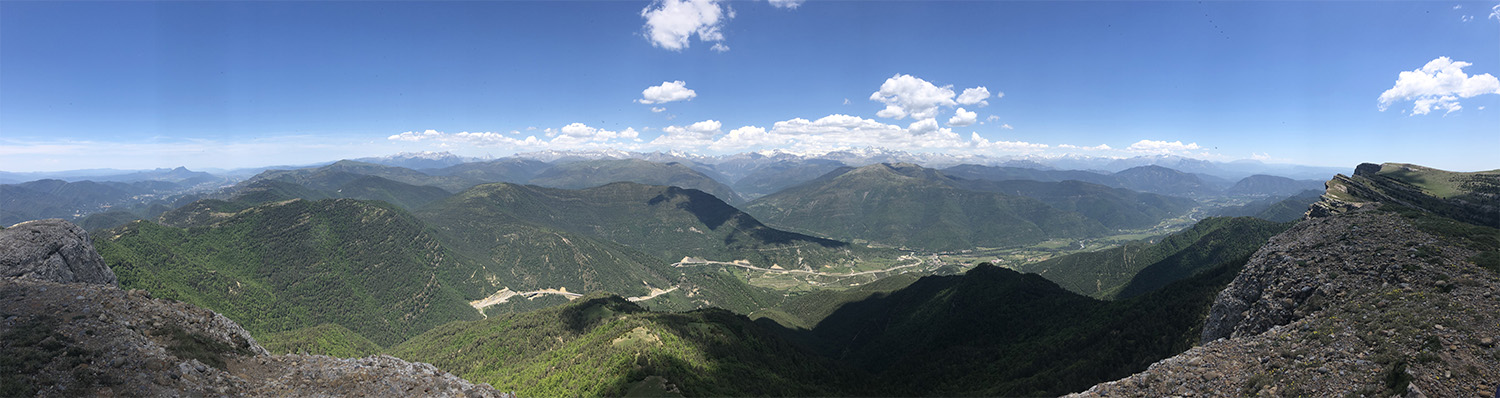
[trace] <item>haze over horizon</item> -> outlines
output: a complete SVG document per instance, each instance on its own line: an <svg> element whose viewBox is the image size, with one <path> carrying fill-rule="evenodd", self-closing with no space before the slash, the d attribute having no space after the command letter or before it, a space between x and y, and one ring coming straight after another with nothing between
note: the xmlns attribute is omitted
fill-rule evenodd
<svg viewBox="0 0 1500 398"><path fill-rule="evenodd" d="M1064 2L874 2L662 0L649 2L274 2L0 3L0 170L18 172L81 169L230 168L290 165L422 151L446 151L475 158L545 150L679 151L712 155L775 149L799 152L868 147L1002 157L1173 155L1219 161L1244 160L1351 168L1360 162L1406 162L1457 171L1495 170L1500 133L1500 6L1493 2Z"/></svg>

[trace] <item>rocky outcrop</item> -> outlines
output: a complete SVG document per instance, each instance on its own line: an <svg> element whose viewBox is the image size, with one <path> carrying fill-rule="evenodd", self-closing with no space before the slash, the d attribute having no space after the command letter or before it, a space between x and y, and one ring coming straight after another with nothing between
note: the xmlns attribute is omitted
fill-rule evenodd
<svg viewBox="0 0 1500 398"><path fill-rule="evenodd" d="M1500 374L1500 275L1474 264L1475 246L1448 235L1434 235L1399 213L1365 210L1305 221L1273 238L1257 252L1213 305L1203 331L1203 345L1152 365L1148 370L1115 382L1100 384L1076 396L1089 397L1182 396L1366 396L1493 397Z"/></svg>
<svg viewBox="0 0 1500 398"><path fill-rule="evenodd" d="M1358 166L1352 176L1337 175L1325 184L1326 189L1319 202L1313 204L1305 215L1309 217L1324 217L1345 213L1367 207L1389 204L1438 215L1474 224L1500 228L1500 176L1493 172L1457 173L1414 165L1389 163L1382 165L1366 163Z"/></svg>
<svg viewBox="0 0 1500 398"><path fill-rule="evenodd" d="M30 395L49 396L333 396L400 396L496 397L505 396L486 385L476 385L424 363L414 363L387 356L352 359L298 355L270 355L243 329L222 315L181 302L154 298L140 290L127 291L104 285L75 283L65 284L21 278L0 278L0 356L23 359L0 375L0 396Z"/></svg>
<svg viewBox="0 0 1500 398"><path fill-rule="evenodd" d="M0 396L249 396L506 397L486 384L474 384L424 363L414 363L387 356L352 359L297 355L270 355L246 330L218 313L173 300L157 299L143 291L118 289L114 275L92 248L84 231L62 220L44 220L19 224L0 232L6 276L0 278L0 359Z"/></svg>
<svg viewBox="0 0 1500 398"><path fill-rule="evenodd" d="M64 283L90 283L117 286L116 276L93 247L88 234L84 229L61 219L46 219L20 223L0 231L0 277L20 277Z"/></svg>

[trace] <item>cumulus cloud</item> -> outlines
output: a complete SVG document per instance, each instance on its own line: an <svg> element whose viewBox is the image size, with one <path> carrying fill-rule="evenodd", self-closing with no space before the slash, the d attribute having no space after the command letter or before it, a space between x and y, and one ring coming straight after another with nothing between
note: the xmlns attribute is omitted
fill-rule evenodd
<svg viewBox="0 0 1500 398"><path fill-rule="evenodd" d="M940 130L939 129L939 125L935 119L925 119L911 123L907 128L909 132L919 135Z"/></svg>
<svg viewBox="0 0 1500 398"><path fill-rule="evenodd" d="M470 132L448 133L432 130L404 132L386 137L389 141L418 142L428 141L449 144L460 144L477 146L524 147L546 147L561 148L600 147L609 146L622 140L633 140L639 136L639 132L630 127L620 131L607 130L593 127L580 123L574 123L558 128L548 128L543 130L546 140L533 135L518 139L519 131L512 131L508 133L488 132Z"/></svg>
<svg viewBox="0 0 1500 398"><path fill-rule="evenodd" d="M690 100L696 97L696 91L686 88L686 82L679 80L678 81L664 82L660 85L648 87L642 91L642 98L635 101L642 104L658 104L677 101Z"/></svg>
<svg viewBox="0 0 1500 398"><path fill-rule="evenodd" d="M1106 144L1102 144L1095 146L1080 146L1068 144L1062 144L1057 146L1060 148L1076 150L1089 151L1097 151L1110 150L1114 148L1112 148Z"/></svg>
<svg viewBox="0 0 1500 398"><path fill-rule="evenodd" d="M910 116L915 119L936 118L941 106L952 106L956 104L954 100L955 95L951 85L940 87L922 79L910 75L898 74L886 80L881 86L879 91L872 93L868 99L886 104L886 108L876 113L878 117L901 119Z"/></svg>
<svg viewBox="0 0 1500 398"><path fill-rule="evenodd" d="M955 115L948 120L947 125L955 127L960 127L972 125L977 122L977 112L966 111L964 108L960 107L955 110Z"/></svg>
<svg viewBox="0 0 1500 398"><path fill-rule="evenodd" d="M649 144L673 148L688 147L703 147L712 144L715 136L719 134L722 126L721 122L709 119L686 126L670 126L663 128L663 133Z"/></svg>
<svg viewBox="0 0 1500 398"><path fill-rule="evenodd" d="M651 107L650 110L654 113L658 113L662 112L666 110L664 107Z"/></svg>
<svg viewBox="0 0 1500 398"><path fill-rule="evenodd" d="M990 141L980 136L976 133L971 133L970 141L975 148L979 149L1005 151L1006 152L1038 152L1050 147L1045 144L1032 143L1017 141Z"/></svg>
<svg viewBox="0 0 1500 398"><path fill-rule="evenodd" d="M431 129L421 132L409 131L387 137L387 139L393 141L416 142L432 139L440 138L443 134L437 131Z"/></svg>
<svg viewBox="0 0 1500 398"><path fill-rule="evenodd" d="M989 104L986 100L991 94L984 85L979 87L965 89L957 98L956 103L964 105L976 105L980 107L986 106ZM1002 92L999 96L1003 96Z"/></svg>
<svg viewBox="0 0 1500 398"><path fill-rule="evenodd" d="M721 42L725 39L722 30L724 23L734 16L732 11L726 11L717 0L656 0L642 10L640 14L646 21L644 36L655 46L674 51L680 51L689 47L691 38L695 36L702 42ZM727 51L728 47L721 47L720 51Z"/></svg>
<svg viewBox="0 0 1500 398"><path fill-rule="evenodd" d="M1185 144L1180 141L1174 141L1170 142L1166 141L1145 140L1141 140L1127 147L1126 151L1148 153L1165 154L1203 149L1198 144L1194 143Z"/></svg>
<svg viewBox="0 0 1500 398"><path fill-rule="evenodd" d="M1461 70L1473 64L1466 62L1454 61L1445 56L1431 61L1419 69L1401 72L1394 86L1381 94L1378 100L1380 110L1385 111L1393 103L1403 101L1413 101L1412 115L1422 115L1430 113L1434 109L1444 109L1446 114L1462 109L1457 100L1487 94L1500 94L1500 80L1489 74L1469 76Z"/></svg>
<svg viewBox="0 0 1500 398"><path fill-rule="evenodd" d="M804 0L769 0L769 2L773 7L787 9L795 9L805 2Z"/></svg>

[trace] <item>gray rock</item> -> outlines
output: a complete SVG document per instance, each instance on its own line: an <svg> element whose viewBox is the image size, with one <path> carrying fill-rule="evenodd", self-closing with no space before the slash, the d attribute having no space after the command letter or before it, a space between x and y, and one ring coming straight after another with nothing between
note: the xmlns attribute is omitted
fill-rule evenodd
<svg viewBox="0 0 1500 398"><path fill-rule="evenodd" d="M0 277L21 277L63 283L90 283L117 286L117 278L94 248L87 232L78 226L61 219L46 219L20 223L0 231Z"/></svg>

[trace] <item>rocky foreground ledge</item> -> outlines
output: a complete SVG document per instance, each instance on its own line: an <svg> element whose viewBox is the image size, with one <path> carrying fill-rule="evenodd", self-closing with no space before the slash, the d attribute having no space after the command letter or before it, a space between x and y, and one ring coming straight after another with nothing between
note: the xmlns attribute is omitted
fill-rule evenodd
<svg viewBox="0 0 1500 398"><path fill-rule="evenodd" d="M1100 384L1074 397L1309 396L1318 397L1379 396L1495 398L1500 377L1500 276L1471 262L1475 251L1450 236L1436 236L1417 227L1412 219L1396 214L1365 209L1340 215L1306 220L1272 239L1254 255L1236 279L1218 296L1203 332L1204 344L1152 365L1148 370L1118 381Z"/></svg>
<svg viewBox="0 0 1500 398"><path fill-rule="evenodd" d="M270 355L243 328L219 314L181 302L155 298L140 290L124 291L115 286L114 274L101 262L83 230L63 220L44 220L18 224L0 231L0 339L0 396L369 396L508 397L486 384L474 384L424 363L413 363L385 355L354 359L298 355Z"/></svg>

